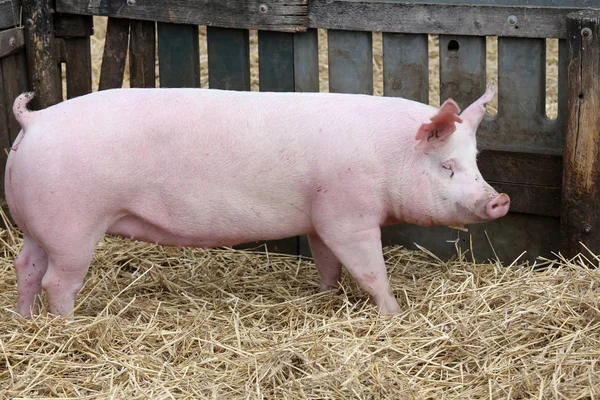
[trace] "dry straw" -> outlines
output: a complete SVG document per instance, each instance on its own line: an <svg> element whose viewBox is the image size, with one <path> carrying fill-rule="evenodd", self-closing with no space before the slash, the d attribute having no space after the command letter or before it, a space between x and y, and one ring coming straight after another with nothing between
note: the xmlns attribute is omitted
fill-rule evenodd
<svg viewBox="0 0 600 400"><path fill-rule="evenodd" d="M311 261L291 256L228 250L175 249L110 237L101 242L78 300L75 322L66 323L45 313L27 321L12 312L16 299L16 285L12 262L22 242L18 231L1 231L2 253L0 260L0 397L116 398L317 399L441 399L591 399L600 397L600 270L583 267L563 259L539 262L537 270L527 265L476 264L461 252L450 262L441 262L424 251L413 252L397 247L387 248L385 254L392 287L402 306L401 315L381 318L358 286L344 274L341 293L317 293L318 277Z"/></svg>
<svg viewBox="0 0 600 400"><path fill-rule="evenodd" d="M474 263L467 254L459 252L453 261L442 262L425 250L414 252L397 247L387 248L385 254L392 287L403 311L396 317L380 317L358 285L344 275L341 293L317 293L318 279L311 261L290 256L227 250L176 249L108 237L100 243L78 301L75 321L68 323L44 313L28 321L15 315L16 285L12 262L22 243L18 230L0 231L0 398L169 399L248 399L589 399L600 398L600 270L581 267L579 260L540 260L536 269L525 264ZM102 25L96 22L96 36L102 36Z"/></svg>

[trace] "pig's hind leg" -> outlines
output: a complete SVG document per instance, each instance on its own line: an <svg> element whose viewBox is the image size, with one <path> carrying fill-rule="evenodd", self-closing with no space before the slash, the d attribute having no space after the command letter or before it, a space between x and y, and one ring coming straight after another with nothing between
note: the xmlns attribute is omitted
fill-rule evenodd
<svg viewBox="0 0 600 400"><path fill-rule="evenodd" d="M73 317L72 313L76 297L82 286L97 244L104 234L104 230L100 229L88 228L90 229L72 230L66 229L45 240L41 240L48 256L48 268L42 280L42 286L46 293L50 314Z"/></svg>
<svg viewBox="0 0 600 400"><path fill-rule="evenodd" d="M390 315L400 313L400 308L393 294L387 278L387 272L383 256L380 226L366 229L355 227L352 223L325 228L319 233L324 242L338 258L363 289L371 295L381 314Z"/></svg>
<svg viewBox="0 0 600 400"><path fill-rule="evenodd" d="M325 291L336 288L339 282L341 271L341 264L337 257L333 253L325 244L318 235L314 234L308 236L309 243L311 250L312 256L321 279L320 291Z"/></svg>
<svg viewBox="0 0 600 400"><path fill-rule="evenodd" d="M39 243L28 235L24 233L24 239L22 248L14 263L16 273L17 281L18 298L17 303L17 312L23 316L27 317L38 311L38 304L37 300L42 290L42 280L48 268L48 259L45 250L41 247Z"/></svg>

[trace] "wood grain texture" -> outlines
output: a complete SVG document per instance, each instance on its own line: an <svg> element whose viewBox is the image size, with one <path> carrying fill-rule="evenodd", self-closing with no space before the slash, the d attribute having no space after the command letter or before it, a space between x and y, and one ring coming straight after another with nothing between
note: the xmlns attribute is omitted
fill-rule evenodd
<svg viewBox="0 0 600 400"><path fill-rule="evenodd" d="M156 86L155 58L156 50L156 23L148 21L130 21L130 28L129 62L130 70L130 87L152 88Z"/></svg>
<svg viewBox="0 0 600 400"><path fill-rule="evenodd" d="M20 14L19 10L21 2L20 0L0 0L0 29L15 27L19 25L20 21Z"/></svg>
<svg viewBox="0 0 600 400"><path fill-rule="evenodd" d="M258 31L259 61L259 87L260 91L280 92L292 92L295 90L294 59L294 34L285 32ZM299 254L299 239L297 236L278 240L268 241L264 242L269 252L274 252L292 254ZM242 246L245 247L249 246L249 243Z"/></svg>
<svg viewBox="0 0 600 400"><path fill-rule="evenodd" d="M457 255L456 247L461 248L463 252L467 252L469 259L473 258L479 262L491 259L495 260L497 256L507 266L518 257L522 260L528 260L532 262L539 256L555 258L552 253L556 251L560 238L559 219L554 217L517 213L513 212L502 218L487 223L468 225L468 232L463 232L444 227L422 227L405 224L383 227L382 232L382 241L384 245L402 245L409 249L417 249L416 243L426 248L442 259L449 259Z"/></svg>
<svg viewBox="0 0 600 400"><path fill-rule="evenodd" d="M566 7L507 6L440 4L423 4L384 0L312 0L309 5L309 27L317 28L408 33L488 36L534 37L543 38L567 38L566 16L578 9ZM508 21L508 16L515 16L518 22L512 26Z"/></svg>
<svg viewBox="0 0 600 400"><path fill-rule="evenodd" d="M259 87L260 91L279 92L292 92L295 90L294 81L294 41L293 34L284 32L280 32L258 31L259 73Z"/></svg>
<svg viewBox="0 0 600 400"><path fill-rule="evenodd" d="M54 36L53 17L50 1L46 0L28 0L23 3L23 18L25 22L25 38L28 70L31 89L35 92L35 96L30 104L32 109L46 108L62 101L61 76L57 55L57 44Z"/></svg>
<svg viewBox="0 0 600 400"><path fill-rule="evenodd" d="M92 92L92 66L91 53L90 36L84 37L73 37L64 40L66 51L66 73L67 95L68 99L84 95Z"/></svg>
<svg viewBox="0 0 600 400"><path fill-rule="evenodd" d="M546 40L539 39L498 38L498 114L493 118L486 118L478 131L478 142L482 148L488 148L552 154L559 155L563 152L564 135L562 127L562 120L552 120L547 117L545 104L546 98Z"/></svg>
<svg viewBox="0 0 600 400"><path fill-rule="evenodd" d="M211 27L207 27L207 40L209 83L210 88L230 90L244 90L249 91L251 86L250 79L250 61L249 38L249 31L245 29L234 29Z"/></svg>
<svg viewBox="0 0 600 400"><path fill-rule="evenodd" d="M14 116L12 110L13 103L17 96L30 89L26 58L25 52L20 52L7 57L1 60L4 80L4 84L0 90L4 92L4 95L9 106L6 110L8 123L10 141L13 142L21 128Z"/></svg>
<svg viewBox="0 0 600 400"><path fill-rule="evenodd" d="M209 0L201 1L173 0L137 0L133 5L129 5L123 0L96 0L92 1L70 0L57 0L57 12L146 20L173 23L214 26L219 27L270 30L292 32L306 31L308 20L308 11L307 0L250 0L242 2L233 0Z"/></svg>
<svg viewBox="0 0 600 400"><path fill-rule="evenodd" d="M157 26L158 40L160 87L200 87L200 66L198 26L194 25L183 25L158 22Z"/></svg>
<svg viewBox="0 0 600 400"><path fill-rule="evenodd" d="M23 28L13 28L4 31L0 31L0 58L22 51L24 49L25 43Z"/></svg>
<svg viewBox="0 0 600 400"><path fill-rule="evenodd" d="M456 101L460 108L464 109L481 96L486 91L486 38L482 37L457 36L453 35L440 35L439 39L440 55L440 103L450 98Z"/></svg>
<svg viewBox="0 0 600 400"><path fill-rule="evenodd" d="M294 56L294 83L296 92L319 92L319 63L318 59L319 55L318 44L318 31L315 29L311 29L306 32L293 34Z"/></svg>
<svg viewBox="0 0 600 400"><path fill-rule="evenodd" d="M428 66L429 62L428 49L428 35L385 33L382 35L383 49L383 74L384 96L392 96L401 97L429 104L429 73Z"/></svg>
<svg viewBox="0 0 600 400"><path fill-rule="evenodd" d="M98 90L103 90L122 87L127 53L129 33L129 20L116 18L109 18L107 24L106 37L101 69L99 86Z"/></svg>
<svg viewBox="0 0 600 400"><path fill-rule="evenodd" d="M23 92L28 90L28 75L25 57L25 51L20 52L0 59L0 195L4 197L4 176L7 153L10 147L21 128L14 116L12 110L12 106L16 97Z"/></svg>
<svg viewBox="0 0 600 400"><path fill-rule="evenodd" d="M335 93L373 94L373 74L372 51L372 32L359 32L339 30L328 30L329 81L329 91Z"/></svg>
<svg viewBox="0 0 600 400"><path fill-rule="evenodd" d="M55 36L63 38L68 37L84 37L93 35L93 22L91 16L55 13L54 16L54 22Z"/></svg>
<svg viewBox="0 0 600 400"><path fill-rule="evenodd" d="M598 56L600 49L600 11L585 11L569 15L568 20L569 37L568 42L569 63L567 72L568 90L565 138L561 229L562 245L561 250L568 258L584 250L578 243L582 243L596 254L600 253L600 168L599 157L600 131L600 60Z"/></svg>
<svg viewBox="0 0 600 400"><path fill-rule="evenodd" d="M562 183L562 173L563 165L561 156L533 153L511 152L487 150L483 150L478 154L477 161L480 170L485 179L503 183L510 183L541 186L560 187Z"/></svg>

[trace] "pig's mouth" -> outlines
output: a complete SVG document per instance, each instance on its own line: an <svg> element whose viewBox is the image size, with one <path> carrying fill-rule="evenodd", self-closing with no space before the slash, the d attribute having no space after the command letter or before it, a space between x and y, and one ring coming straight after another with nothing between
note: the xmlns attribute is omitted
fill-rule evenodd
<svg viewBox="0 0 600 400"><path fill-rule="evenodd" d="M505 216L508 212L510 205L510 200L509 196L503 193L498 195L490 200L480 200L476 202L473 209L470 208L458 202L455 203L456 210L458 217L456 222L451 224L446 224L449 226L456 226L461 227L467 224L471 224L480 223L497 219Z"/></svg>

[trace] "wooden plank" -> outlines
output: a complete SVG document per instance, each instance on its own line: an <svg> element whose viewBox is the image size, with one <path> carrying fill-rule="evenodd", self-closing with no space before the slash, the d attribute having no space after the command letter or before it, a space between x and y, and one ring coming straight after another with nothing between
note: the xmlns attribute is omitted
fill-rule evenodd
<svg viewBox="0 0 600 400"><path fill-rule="evenodd" d="M55 20L54 28L56 37L66 38L71 37L84 37L93 35L93 24L92 17L88 16L69 14L62 14L58 13L54 14Z"/></svg>
<svg viewBox="0 0 600 400"><path fill-rule="evenodd" d="M371 32L358 32L334 30L329 30L328 35L329 75L329 91L340 93L373 94L372 36Z"/></svg>
<svg viewBox="0 0 600 400"><path fill-rule="evenodd" d="M294 62L294 83L296 92L319 92L319 68L318 31L315 29L311 29L303 33L295 33L293 38ZM308 257L312 256L307 236L302 235L298 239L298 254Z"/></svg>
<svg viewBox="0 0 600 400"><path fill-rule="evenodd" d="M571 7L575 7L580 9L587 8L600 8L600 0L434 0L410 0L410 2L417 3L446 3L457 4L480 5L502 5L527 6L563 7L567 5Z"/></svg>
<svg viewBox="0 0 600 400"><path fill-rule="evenodd" d="M5 168L7 157L7 153L10 149L11 143L11 137L9 125L9 120L12 116L12 105L13 99L6 95L6 91L3 89L6 81L4 78L3 67L4 61L0 58L0 193L2 198L2 202L4 202L4 180Z"/></svg>
<svg viewBox="0 0 600 400"><path fill-rule="evenodd" d="M5 31L0 31L0 58L22 51L24 49L25 43L23 28L13 28Z"/></svg>
<svg viewBox="0 0 600 400"><path fill-rule="evenodd" d="M481 96L486 91L486 37L476 37L445 35L440 35L439 39L440 55L440 103L451 97L463 110Z"/></svg>
<svg viewBox="0 0 600 400"><path fill-rule="evenodd" d="M429 61L428 52L428 35L423 35L388 33L384 33L382 38L383 44L383 73L384 95L389 96L401 97L429 104L429 74L428 65Z"/></svg>
<svg viewBox="0 0 600 400"><path fill-rule="evenodd" d="M129 33L129 20L114 18L109 18L107 24L105 45L102 62L99 86L98 90L103 90L122 87L127 53Z"/></svg>
<svg viewBox="0 0 600 400"><path fill-rule="evenodd" d="M296 92L319 92L319 68L318 33L317 29L311 29L306 32L294 34L293 38L294 62L294 83Z"/></svg>
<svg viewBox="0 0 600 400"><path fill-rule="evenodd" d="M20 52L2 59L3 67L4 84L2 87L9 106L6 111L11 144L16 137L21 127L14 117L12 110L13 103L17 96L29 89L28 73L25 52Z"/></svg>
<svg viewBox="0 0 600 400"><path fill-rule="evenodd" d="M568 81L568 103L566 121L561 225L562 253L568 258L585 251L579 243L582 243L595 254L600 253L600 165L599 160L600 124L600 60L598 56L600 49L600 11L581 11L568 16L569 40L569 61L567 77Z"/></svg>
<svg viewBox="0 0 600 400"><path fill-rule="evenodd" d="M259 85L260 91L283 92L292 92L295 90L294 79L294 40L293 35L289 33L280 32L258 31L259 73Z"/></svg>
<svg viewBox="0 0 600 400"><path fill-rule="evenodd" d="M486 180L501 183L541 186L554 187L559 188L562 184L562 175L563 165L561 156L544 154L483 150L478 155L477 160L478 166L483 176Z"/></svg>
<svg viewBox="0 0 600 400"><path fill-rule="evenodd" d="M29 79L33 91L37 94L30 104L33 109L45 108L62 101L61 76L57 55L53 24L53 12L48 1L38 0L23 3L23 17L25 21L25 38Z"/></svg>
<svg viewBox="0 0 600 400"><path fill-rule="evenodd" d="M194 25L180 25L165 23L158 23L157 27L158 31L158 45L159 61L160 83L160 87L200 87L200 71L198 26Z"/></svg>
<svg viewBox="0 0 600 400"><path fill-rule="evenodd" d="M0 29L15 27L19 25L20 21L20 11L19 13L20 5L20 0L0 0Z"/></svg>
<svg viewBox="0 0 600 400"><path fill-rule="evenodd" d="M553 38L567 38L566 15L579 9L574 7L504 6L489 5L425 4L402 2L391 0L312 0L309 5L309 28L315 28L406 33L522 37ZM510 16L517 19L508 21Z"/></svg>
<svg viewBox="0 0 600 400"><path fill-rule="evenodd" d="M290 32L298 32L305 31L308 21L308 14L307 0L250 0L242 2L234 0L207 0L199 2L193 1L167 0L134 0L126 3L122 0L84 1L78 0L57 0L57 12L104 16L155 21L163 22L231 28L270 30Z"/></svg>
<svg viewBox="0 0 600 400"><path fill-rule="evenodd" d="M468 259L474 258L478 262L483 262L489 259L496 260L496 255L506 266L516 259L534 261L539 256L554 258L553 252L555 252L560 242L560 224L558 218L545 216L523 214L511 212L506 216L494 221L467 226L469 232L463 232L444 227L421 227L406 224L386 227L382 228L382 241L384 246L395 244L399 244L411 249L416 249L415 243L423 246L441 258L446 260L457 256L456 246L467 254Z"/></svg>
<svg viewBox="0 0 600 400"><path fill-rule="evenodd" d="M75 37L64 39L66 54L66 72L67 94L68 99L87 94L92 92L92 81L91 77L92 71L92 66L90 40L89 36L83 37Z"/></svg>
<svg viewBox="0 0 600 400"><path fill-rule="evenodd" d="M258 38L259 64L259 90L265 92L293 92L295 88L294 63L294 35L290 33L280 32L258 31ZM293 254L298 254L299 250L299 237L291 237L284 239L264 242L270 252ZM245 244L240 247L247 248L253 246L257 244Z"/></svg>
<svg viewBox="0 0 600 400"><path fill-rule="evenodd" d="M510 207L510 212L515 213L521 213L546 216L557 217L561 216L561 190L559 187L537 186L513 184L490 181L487 182L500 193L504 193L508 194L511 200Z"/></svg>
<svg viewBox="0 0 600 400"><path fill-rule="evenodd" d="M156 86L156 64L155 60L156 52L156 23L147 21L130 21L130 28L129 64L130 68L130 87L136 87L151 88Z"/></svg>
<svg viewBox="0 0 600 400"><path fill-rule="evenodd" d="M14 99L20 94L28 89L27 74L27 67L25 61L25 53L21 52L4 58L0 60L0 196L4 197L4 176L7 152L20 130L20 126L14 117L12 110Z"/></svg>
<svg viewBox="0 0 600 400"><path fill-rule="evenodd" d="M249 91L251 87L250 78L250 61L249 38L249 31L245 29L235 29L211 27L207 27L207 40L209 83L210 88L229 90L244 90Z"/></svg>
<svg viewBox="0 0 600 400"><path fill-rule="evenodd" d="M498 38L498 113L495 118L484 120L478 131L478 142L481 148L486 148L556 154L561 154L563 145L563 133L558 121L548 119L545 112L546 84L545 70L546 66L546 51L544 39L532 39Z"/></svg>

